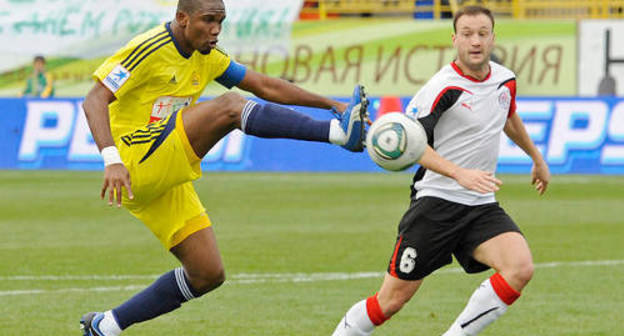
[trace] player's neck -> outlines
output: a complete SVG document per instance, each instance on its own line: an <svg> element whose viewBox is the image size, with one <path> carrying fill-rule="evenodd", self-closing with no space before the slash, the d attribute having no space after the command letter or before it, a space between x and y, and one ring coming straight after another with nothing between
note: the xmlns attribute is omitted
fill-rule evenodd
<svg viewBox="0 0 624 336"><path fill-rule="evenodd" d="M487 77L490 72L490 68L489 61L477 67L473 68L469 67L463 63L457 58L454 62L456 66L460 69L463 75L471 77L481 81Z"/></svg>
<svg viewBox="0 0 624 336"><path fill-rule="evenodd" d="M171 23L171 31L175 40L182 51L188 55L191 55L194 51L194 50L190 44L185 40L184 35L182 29L174 19Z"/></svg>

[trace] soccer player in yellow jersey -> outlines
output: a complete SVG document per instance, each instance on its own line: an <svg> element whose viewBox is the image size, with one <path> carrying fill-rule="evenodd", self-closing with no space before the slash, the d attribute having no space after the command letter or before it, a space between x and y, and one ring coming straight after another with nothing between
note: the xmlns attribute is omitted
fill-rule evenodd
<svg viewBox="0 0 624 336"><path fill-rule="evenodd" d="M105 162L104 181L101 194L111 204L123 205L146 225L169 251L178 258L182 266L163 275L150 286L114 309L101 313L86 313L80 321L85 336L116 336L131 325L154 318L178 308L184 302L202 295L220 286L225 280L224 269L210 222L191 182L201 176L200 163L202 157L226 134L237 128L248 134L268 138L285 138L334 143L352 151L361 151L367 101L360 85L356 86L352 100L348 105L306 91L286 81L265 76L241 65L216 48L222 23L226 15L223 0L179 0L175 19L138 36L102 64L94 73L95 85L85 99L84 108L91 131ZM229 88L236 86L268 101L330 109L340 116L330 121L318 121L284 107L270 103L261 104L246 99L235 93L229 92L209 101L195 104L207 84L214 80Z"/></svg>

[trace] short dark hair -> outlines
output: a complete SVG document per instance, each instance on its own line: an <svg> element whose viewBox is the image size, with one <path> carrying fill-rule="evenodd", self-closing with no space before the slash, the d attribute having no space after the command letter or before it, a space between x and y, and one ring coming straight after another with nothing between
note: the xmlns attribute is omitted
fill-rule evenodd
<svg viewBox="0 0 624 336"><path fill-rule="evenodd" d="M35 56L33 61L35 62L40 61L43 63L45 63L45 59L44 56L40 55L37 55Z"/></svg>
<svg viewBox="0 0 624 336"><path fill-rule="evenodd" d="M475 16L479 14L483 14L487 16L491 20L492 24L492 30L494 27L494 18L492 12L487 8L480 6L466 6L455 13L453 24L454 32L456 32L456 26L458 19L462 16L466 15L471 16Z"/></svg>
<svg viewBox="0 0 624 336"><path fill-rule="evenodd" d="M177 6L177 11L183 12L188 14L192 14L193 13L199 8L199 3L203 0L179 0Z"/></svg>

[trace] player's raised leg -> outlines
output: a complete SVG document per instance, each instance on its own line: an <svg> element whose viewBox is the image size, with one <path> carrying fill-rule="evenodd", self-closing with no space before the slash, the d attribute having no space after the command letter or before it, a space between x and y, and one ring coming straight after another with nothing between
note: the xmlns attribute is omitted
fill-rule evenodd
<svg viewBox="0 0 624 336"><path fill-rule="evenodd" d="M472 295L465 308L449 329L443 336L469 336L476 335L506 312L509 306L519 297L522 290L530 280L533 274L533 266L532 257L527 243L524 237L518 232L508 232L497 236L483 243L476 248L473 255L476 260L498 271L479 286Z"/></svg>
<svg viewBox="0 0 624 336"><path fill-rule="evenodd" d="M251 135L266 138L286 138L302 140L334 143L352 151L362 151L362 144L364 137L364 119L366 118L368 102L362 87L358 85L355 89L352 99L344 113L337 119L326 121L315 120L306 115L273 103L259 103L248 100L236 93L229 92L209 101L190 107L183 111L182 117L186 133L190 143L198 157L202 157L222 138L231 131L238 128Z"/></svg>

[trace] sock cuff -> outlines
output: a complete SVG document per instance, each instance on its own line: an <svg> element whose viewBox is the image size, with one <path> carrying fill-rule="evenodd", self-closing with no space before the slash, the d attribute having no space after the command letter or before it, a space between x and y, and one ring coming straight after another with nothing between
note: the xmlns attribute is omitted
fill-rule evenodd
<svg viewBox="0 0 624 336"><path fill-rule="evenodd" d="M179 267L174 270L175 278L178 288L186 301L199 297L194 292L190 284L186 278L183 267Z"/></svg>
<svg viewBox="0 0 624 336"><path fill-rule="evenodd" d="M241 130L246 133L246 129L249 117L254 107L258 105L256 102L250 100L248 101L247 101L242 111L241 116Z"/></svg>
<svg viewBox="0 0 624 336"><path fill-rule="evenodd" d="M490 282L495 292L498 296L505 304L510 305L521 295L521 293L512 288L502 276L500 273L496 273L490 277Z"/></svg>
<svg viewBox="0 0 624 336"><path fill-rule="evenodd" d="M102 324L102 322L107 321L106 323L107 323L106 327L110 330L116 335L120 334L123 331L121 327L115 312L113 311L115 310L109 310L104 313L104 318L101 323L100 322L100 327L104 327Z"/></svg>
<svg viewBox="0 0 624 336"><path fill-rule="evenodd" d="M376 326L378 326L385 322L388 318L384 315L381 309L377 298L377 294L366 299L366 305L367 313L372 323Z"/></svg>

